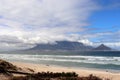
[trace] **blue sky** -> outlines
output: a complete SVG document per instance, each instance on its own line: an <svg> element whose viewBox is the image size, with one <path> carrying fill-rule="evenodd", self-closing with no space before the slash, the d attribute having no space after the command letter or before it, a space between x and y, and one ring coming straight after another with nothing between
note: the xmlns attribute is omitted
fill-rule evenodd
<svg viewBox="0 0 120 80"><path fill-rule="evenodd" d="M100 38L100 35L97 39L96 37L94 38L89 39L94 42L104 42L102 43L111 42L120 42L119 35L115 35L113 34L120 31L120 1L118 0L106 0L102 1L104 0L99 0L98 3L100 7L100 9L97 9L99 10L93 12L89 19L90 24L91 25L87 27L91 27L96 29L93 30L89 32L92 34L99 33L106 33L110 32L108 33L114 33L111 35L106 35L108 36L102 35ZM117 37L113 39L113 36L115 36Z"/></svg>
<svg viewBox="0 0 120 80"><path fill-rule="evenodd" d="M119 49L120 47L120 0L30 0L32 1L26 0L18 0L20 1L14 0L0 0L0 49L23 49L32 47L39 43L53 43L56 41L67 40L72 41L76 41L84 43L84 44L93 46L97 46L103 43L104 44L110 46L110 47Z"/></svg>
<svg viewBox="0 0 120 80"><path fill-rule="evenodd" d="M116 0L111 0L113 1L109 0L101 1L103 0L101 0L99 4L100 4L101 8L100 10L94 12L90 18L90 20L89 18L91 25L92 23L92 27L99 28L101 28L104 32L104 30L108 31L106 30L110 31L108 30L116 31L116 29L120 29L119 25L120 26L119 20L120 22L120 1ZM114 6L116 5L115 4L118 5L119 2L119 6ZM110 2L108 1L112 1ZM114 2L114 5L113 3Z"/></svg>

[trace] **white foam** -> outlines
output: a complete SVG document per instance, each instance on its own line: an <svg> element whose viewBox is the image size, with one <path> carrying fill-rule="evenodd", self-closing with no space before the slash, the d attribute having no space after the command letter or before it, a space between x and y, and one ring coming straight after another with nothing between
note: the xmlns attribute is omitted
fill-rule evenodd
<svg viewBox="0 0 120 80"><path fill-rule="evenodd" d="M99 64L107 64L120 65L120 57L110 57L96 56L87 56L73 55L25 55L21 54L23 55L19 54L0 54L0 58L4 59L15 60L20 60L35 61L42 61L40 60L45 61L52 61L67 62L71 62L84 63Z"/></svg>

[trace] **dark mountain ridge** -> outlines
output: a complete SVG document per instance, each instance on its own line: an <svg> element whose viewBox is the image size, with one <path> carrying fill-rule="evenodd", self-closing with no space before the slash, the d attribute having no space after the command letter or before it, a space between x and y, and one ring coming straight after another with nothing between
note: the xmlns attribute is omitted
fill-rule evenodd
<svg viewBox="0 0 120 80"><path fill-rule="evenodd" d="M65 41L56 41L56 43L52 44L49 43L45 44L38 44L34 47L29 49L30 50L36 50L40 51L38 50L44 51L49 50L54 51L52 50L56 51L60 51L58 50L62 51L66 50L67 51L111 51L112 49L103 44L102 44L99 46L95 48L92 47L94 46L90 46L84 45L84 44L79 42Z"/></svg>
<svg viewBox="0 0 120 80"><path fill-rule="evenodd" d="M112 49L111 48L106 46L107 45L102 44L101 45L93 49L93 50L98 51L111 51Z"/></svg>
<svg viewBox="0 0 120 80"><path fill-rule="evenodd" d="M93 48L92 46L87 46L82 43L77 42L65 41L56 41L56 43L54 44L49 44L51 43L45 44L38 44L34 47L29 50L89 50Z"/></svg>

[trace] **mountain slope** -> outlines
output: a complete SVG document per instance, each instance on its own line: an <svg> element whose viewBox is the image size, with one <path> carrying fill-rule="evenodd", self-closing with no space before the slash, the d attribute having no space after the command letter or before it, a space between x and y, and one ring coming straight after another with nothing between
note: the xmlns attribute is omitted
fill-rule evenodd
<svg viewBox="0 0 120 80"><path fill-rule="evenodd" d="M95 48L92 50L99 51L111 51L112 49L111 48L106 46L107 45L102 44L96 48Z"/></svg>
<svg viewBox="0 0 120 80"><path fill-rule="evenodd" d="M86 46L82 43L77 42L65 41L56 41L56 44L38 44L34 47L29 50L89 50L93 48L90 46Z"/></svg>

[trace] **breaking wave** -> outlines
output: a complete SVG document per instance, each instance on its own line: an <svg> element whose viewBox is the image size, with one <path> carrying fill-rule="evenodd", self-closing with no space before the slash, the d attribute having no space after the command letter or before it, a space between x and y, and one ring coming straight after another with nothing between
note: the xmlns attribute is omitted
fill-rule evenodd
<svg viewBox="0 0 120 80"><path fill-rule="evenodd" d="M108 65L106 64L119 65L120 67L120 57L112 57L98 56L87 56L73 55L30 55L16 54L0 54L0 58L9 60L13 60L26 61L37 61L35 62L42 61L49 61L64 62L69 62L82 63L97 64L103 64Z"/></svg>

